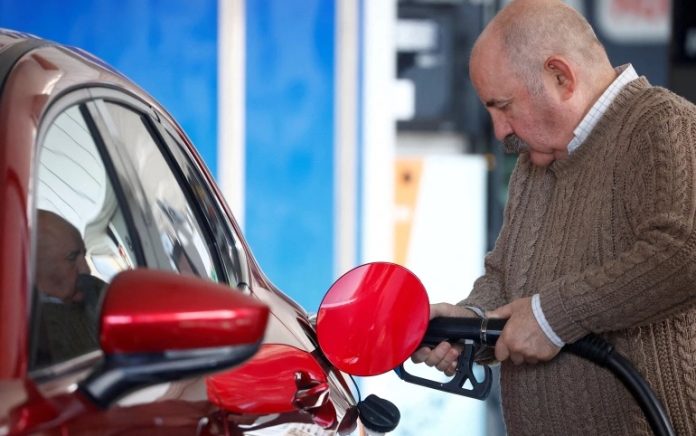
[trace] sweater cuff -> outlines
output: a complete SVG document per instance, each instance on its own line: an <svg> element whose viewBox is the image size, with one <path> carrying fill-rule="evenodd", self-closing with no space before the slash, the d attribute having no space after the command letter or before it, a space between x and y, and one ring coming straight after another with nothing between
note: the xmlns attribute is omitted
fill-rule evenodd
<svg viewBox="0 0 696 436"><path fill-rule="evenodd" d="M551 343L553 343L557 348L562 348L565 344L557 334L553 330L549 324L541 308L539 294L533 294L531 302L532 310L537 322L544 333Z"/></svg>
<svg viewBox="0 0 696 436"><path fill-rule="evenodd" d="M464 299L456 303L457 306L463 306L461 307L472 306L481 310L484 314L489 310L493 310L476 301L472 301L468 299ZM469 310L473 310L470 307Z"/></svg>
<svg viewBox="0 0 696 436"><path fill-rule="evenodd" d="M541 309L547 321L551 328L562 341L566 343L572 343L590 333L576 322L572 320L564 307L563 301L559 290L554 288L545 288L539 294L539 298Z"/></svg>

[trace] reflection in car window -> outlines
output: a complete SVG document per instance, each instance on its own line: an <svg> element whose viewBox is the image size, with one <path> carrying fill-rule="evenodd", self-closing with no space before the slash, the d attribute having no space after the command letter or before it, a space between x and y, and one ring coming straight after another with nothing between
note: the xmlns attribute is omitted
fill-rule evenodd
<svg viewBox="0 0 696 436"><path fill-rule="evenodd" d="M102 160L82 114L77 106L73 106L58 116L49 128L40 150L36 196L37 208L35 227L36 239L34 284L38 305L35 315L32 368L48 366L98 349L97 332L99 310L105 286L117 272L136 266L132 242Z"/></svg>
<svg viewBox="0 0 696 436"><path fill-rule="evenodd" d="M243 247L239 238L232 227L226 220L224 212L212 193L210 186L206 181L199 168L195 163L195 159L187 152L187 148L181 139L177 139L168 129L164 137L180 168L186 183L190 188L192 196L201 209L208 223L207 228L211 230L212 236L220 248L219 252L223 267L226 272L229 285L236 287L244 286L248 280L245 277Z"/></svg>
<svg viewBox="0 0 696 436"><path fill-rule="evenodd" d="M114 103L105 103L113 121L121 143L132 160L142 185L156 225L162 245L169 259L170 267L182 273L205 277L218 281L213 255L208 250L201 228L187 199L175 176L161 152L143 119L138 113Z"/></svg>

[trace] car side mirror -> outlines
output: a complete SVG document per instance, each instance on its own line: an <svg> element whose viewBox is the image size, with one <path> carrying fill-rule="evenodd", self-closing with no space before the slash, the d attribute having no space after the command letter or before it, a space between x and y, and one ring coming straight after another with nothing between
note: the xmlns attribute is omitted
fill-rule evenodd
<svg viewBox="0 0 696 436"><path fill-rule="evenodd" d="M100 318L100 343L105 356L102 364L85 380L79 384L79 390L100 406L106 408L116 400L134 389L227 369L251 357L258 349L265 332L269 311L264 304L231 288L194 277L156 270L137 269L125 271L116 276L107 289Z"/></svg>

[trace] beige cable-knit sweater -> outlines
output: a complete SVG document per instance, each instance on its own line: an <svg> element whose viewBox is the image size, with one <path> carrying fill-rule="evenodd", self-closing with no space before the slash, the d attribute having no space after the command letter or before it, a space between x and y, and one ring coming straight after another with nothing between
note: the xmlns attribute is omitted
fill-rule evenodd
<svg viewBox="0 0 696 436"><path fill-rule="evenodd" d="M566 342L573 342L591 332L600 333L637 366L667 408L679 435L696 435L696 106L664 89L650 86L644 77L627 84L584 143L567 159L556 161L548 168L533 167L526 154L521 155L511 178L509 196L503 227L493 251L486 256L486 274L478 280L466 301L491 310L513 300L539 293L542 309L553 330ZM507 361L501 365L501 383L505 421L509 435L627 435L650 434L647 423L632 396L608 371L568 353L561 353L553 360L544 364L515 366Z"/></svg>

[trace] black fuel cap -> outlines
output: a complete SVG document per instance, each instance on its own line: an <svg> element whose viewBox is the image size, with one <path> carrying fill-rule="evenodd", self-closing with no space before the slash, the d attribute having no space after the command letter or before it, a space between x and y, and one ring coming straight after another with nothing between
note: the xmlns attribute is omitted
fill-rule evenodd
<svg viewBox="0 0 696 436"><path fill-rule="evenodd" d="M357 405L360 419L364 426L368 429L376 432L385 433L392 431L397 427L400 419L400 413L397 407L392 403L373 394L370 394Z"/></svg>

